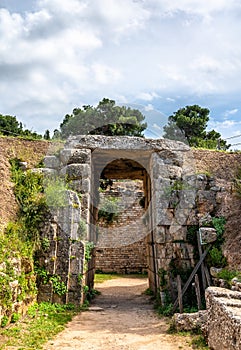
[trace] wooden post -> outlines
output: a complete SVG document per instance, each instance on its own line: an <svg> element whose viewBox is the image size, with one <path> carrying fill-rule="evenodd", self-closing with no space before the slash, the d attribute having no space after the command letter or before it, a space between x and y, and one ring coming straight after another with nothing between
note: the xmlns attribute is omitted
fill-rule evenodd
<svg viewBox="0 0 241 350"><path fill-rule="evenodd" d="M179 309L180 313L183 313L183 306L182 295L182 291L181 278L179 274L177 277L177 283L178 293L178 297Z"/></svg>
<svg viewBox="0 0 241 350"><path fill-rule="evenodd" d="M204 289L204 292L207 287L206 278L205 274L204 263L202 263L201 266L201 273L202 277L203 291ZM199 257L203 256L202 255L202 248L200 239L200 235L198 231L197 236L198 245Z"/></svg>
<svg viewBox="0 0 241 350"><path fill-rule="evenodd" d="M197 263L192 272L188 280L185 284L182 290L182 296L184 295L193 279L194 275L196 274L198 270L205 258L208 252L211 247L212 246L208 246L206 250L204 252L200 258L199 262ZM178 305L178 297L173 304L172 312L174 313Z"/></svg>
<svg viewBox="0 0 241 350"><path fill-rule="evenodd" d="M208 286L211 286L212 284L211 276L210 275L208 268L206 264L204 264L204 269L207 281Z"/></svg>
<svg viewBox="0 0 241 350"><path fill-rule="evenodd" d="M200 288L198 275L196 273L195 278L195 289L197 298L198 310L201 310L202 307L201 298Z"/></svg>

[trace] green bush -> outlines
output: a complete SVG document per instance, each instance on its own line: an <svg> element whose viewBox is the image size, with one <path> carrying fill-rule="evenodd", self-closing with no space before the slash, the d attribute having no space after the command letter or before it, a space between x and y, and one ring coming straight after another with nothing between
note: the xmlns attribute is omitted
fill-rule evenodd
<svg viewBox="0 0 241 350"><path fill-rule="evenodd" d="M9 317L7 317L6 315L2 317L1 322L1 326L2 328L6 326L7 325L9 321Z"/></svg>
<svg viewBox="0 0 241 350"><path fill-rule="evenodd" d="M10 322L12 323L16 323L20 318L21 317L20 314L16 313L13 313L11 317L11 321Z"/></svg>
<svg viewBox="0 0 241 350"><path fill-rule="evenodd" d="M225 257L223 255L222 251L218 248L214 246L214 247L210 249L209 253L209 257L208 262L210 266L214 266L218 268L221 268L226 266L227 265L227 261Z"/></svg>
<svg viewBox="0 0 241 350"><path fill-rule="evenodd" d="M206 224L208 225L206 226L212 226L217 232L217 239L213 244L211 249L210 249L208 254L207 261L209 267L214 266L219 268L224 267L227 265L227 259L223 256L222 249L222 245L224 242L224 236L223 236L225 229L226 219L223 217L213 217L211 222Z"/></svg>
<svg viewBox="0 0 241 350"><path fill-rule="evenodd" d="M231 282L234 277L238 277L237 278L241 277L240 273L236 271L226 269L222 269L217 275L217 277L226 281L229 285L230 286L231 286Z"/></svg>

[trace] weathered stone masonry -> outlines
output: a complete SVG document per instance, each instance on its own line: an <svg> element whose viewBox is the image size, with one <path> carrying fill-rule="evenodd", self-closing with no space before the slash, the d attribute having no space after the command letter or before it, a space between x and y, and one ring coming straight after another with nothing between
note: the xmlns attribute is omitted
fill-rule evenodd
<svg viewBox="0 0 241 350"><path fill-rule="evenodd" d="M215 208L215 200L217 192L221 190L208 180L206 175L195 175L195 163L190 148L181 143L164 139L158 140L152 140L133 137L106 137L95 135L91 136L77 136L69 139L58 156L49 156L45 158L46 172L62 177L79 198L79 203L73 205L69 200L67 208L74 207L74 217L77 221L71 221L67 211L61 214L53 215L48 222L49 226L58 227L57 240L52 233L53 227L44 233L51 241L52 250L45 253L41 261L45 265L46 254L54 257L55 264L46 264L46 268L52 271L59 266L59 273L68 284L67 300L81 303L83 287L86 283L91 287L93 283L95 261L92 258L87 267L84 261L84 250L86 250L86 242L92 242L98 245L98 234L97 223L99 200L99 179L138 179L143 181L145 200L144 206L145 212L142 219L146 225L147 233L146 240L148 273L150 288L156 293L160 287L160 279L158 271L162 270L169 271L171 262L183 268L193 266L193 247L186 241L187 225L201 224ZM79 255L69 252L79 246ZM64 238L66 245L55 244ZM170 281L167 274L167 287L170 288ZM86 228L83 236L83 220Z"/></svg>
<svg viewBox="0 0 241 350"><path fill-rule="evenodd" d="M148 233L147 229L142 219L142 215L144 215L145 209L139 204L144 195L142 181L138 180L126 180L122 181L114 181L108 189L100 194L100 204L111 198L116 198L118 207L117 217L111 224L102 219L98 220L98 242L96 248L96 257L95 265L96 269L103 272L130 273L143 273L147 271L146 237Z"/></svg>

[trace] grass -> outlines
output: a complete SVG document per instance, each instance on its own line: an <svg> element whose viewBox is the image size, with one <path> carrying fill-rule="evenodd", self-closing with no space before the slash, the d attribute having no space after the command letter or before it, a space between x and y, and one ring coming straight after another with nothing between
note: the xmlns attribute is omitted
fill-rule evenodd
<svg viewBox="0 0 241 350"><path fill-rule="evenodd" d="M174 334L186 337L190 337L191 339L191 341L189 342L193 349L204 350L209 350L210 348L208 346L206 341L204 337L201 333L201 331L177 331L172 327L172 323L168 331L169 334Z"/></svg>
<svg viewBox="0 0 241 350"><path fill-rule="evenodd" d="M116 274L109 274L101 273L97 273L95 274L94 283L102 283L109 280L113 280L112 279L120 277Z"/></svg>
<svg viewBox="0 0 241 350"><path fill-rule="evenodd" d="M97 273L95 274L94 283L102 283L106 281L118 278L147 278L147 274L137 274L135 273L131 274L127 274L123 275L124 274L110 273Z"/></svg>
<svg viewBox="0 0 241 350"><path fill-rule="evenodd" d="M11 325L4 329L0 330L0 350L4 350L9 348L9 346L13 346L17 350L37 350L42 349L42 347L47 341L51 339L58 333L64 329L67 322L71 321L72 317L80 310L76 310L72 304L64 305L45 303L36 304L36 303L29 308L28 313L23 319Z"/></svg>
<svg viewBox="0 0 241 350"><path fill-rule="evenodd" d="M207 345L207 344L203 336L201 335L197 336L195 336L193 340L192 338L191 344L194 349L204 350L208 350L210 348Z"/></svg>

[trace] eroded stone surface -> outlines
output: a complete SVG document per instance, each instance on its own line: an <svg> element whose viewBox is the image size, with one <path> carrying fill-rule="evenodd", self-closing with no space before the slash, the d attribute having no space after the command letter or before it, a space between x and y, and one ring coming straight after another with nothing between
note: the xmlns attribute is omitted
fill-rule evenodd
<svg viewBox="0 0 241 350"><path fill-rule="evenodd" d="M84 247L86 241L98 242L98 233L97 222L99 203L99 196L98 191L100 178L109 179L138 179L143 181L144 195L144 214L132 225L128 225L128 219L122 227L123 235L126 245L137 229L145 226L148 272L150 287L155 292L160 284L160 278L158 271L162 269L168 272L172 263L184 268L191 268L194 264L192 247L187 241L187 225L196 225L205 220L216 207L216 197L220 190L215 184L214 179L202 174L196 175L195 170L195 164L191 149L183 143L162 139L157 140L134 137L111 137L95 135L85 136L81 135L70 138L58 155L47 157L45 163L50 167L45 169L45 173L61 177L62 181L66 181L67 186L73 190L80 199L80 203L68 203L68 209L61 209L62 215L53 215L49 225L61 230L63 237L69 237L73 240L81 240ZM57 261L62 275L67 276L77 271L72 262L69 247L59 243ZM94 260L91 260L83 273L84 279L89 285L93 282ZM115 243L115 226L106 235L110 249ZM73 292L75 287L80 296L80 283L68 282L67 287L71 286ZM80 266L84 265L84 254L78 258ZM85 235L79 235L79 227L85 227ZM47 259L49 268L53 270L55 265ZM55 247L55 242L51 242L51 247ZM60 259L70 262L64 264ZM79 214L76 213L79 206ZM72 204L75 210L71 209Z"/></svg>
<svg viewBox="0 0 241 350"><path fill-rule="evenodd" d="M211 349L218 350L234 350L241 349L241 293L222 288L214 287L209 287L206 291L206 298L208 314L207 321L207 327L208 343Z"/></svg>

